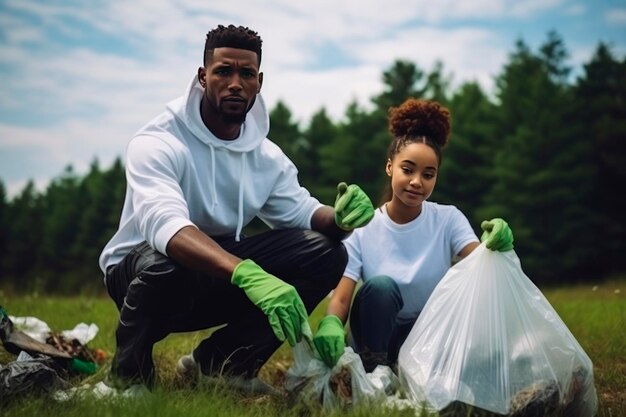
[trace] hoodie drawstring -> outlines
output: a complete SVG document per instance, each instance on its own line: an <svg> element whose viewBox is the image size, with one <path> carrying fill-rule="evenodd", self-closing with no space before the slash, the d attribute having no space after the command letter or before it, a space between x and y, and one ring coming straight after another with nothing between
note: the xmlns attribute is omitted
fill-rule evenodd
<svg viewBox="0 0 626 417"><path fill-rule="evenodd" d="M235 241L238 242L240 241L240 236L243 226L243 199L244 183L246 167L246 155L244 152L241 159L241 172L239 180L238 210L238 216L236 233L235 237Z"/></svg>
<svg viewBox="0 0 626 417"><path fill-rule="evenodd" d="M213 146L209 146L211 158L211 167L212 171L211 175L212 181L212 185L211 189L212 197L211 195L212 201L212 209L214 210L218 204L217 199L216 187L215 168L215 151Z"/></svg>

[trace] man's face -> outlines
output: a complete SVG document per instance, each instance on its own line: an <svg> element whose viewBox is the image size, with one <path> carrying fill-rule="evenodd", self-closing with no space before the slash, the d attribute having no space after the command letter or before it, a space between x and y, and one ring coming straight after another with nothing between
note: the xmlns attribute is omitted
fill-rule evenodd
<svg viewBox="0 0 626 417"><path fill-rule="evenodd" d="M254 103L257 94L260 90L263 78L259 70L257 54L249 50L226 47L214 48L213 56L208 61L205 68L199 71L200 82L205 85L205 96L213 113L222 117L226 123L243 123L247 113Z"/></svg>

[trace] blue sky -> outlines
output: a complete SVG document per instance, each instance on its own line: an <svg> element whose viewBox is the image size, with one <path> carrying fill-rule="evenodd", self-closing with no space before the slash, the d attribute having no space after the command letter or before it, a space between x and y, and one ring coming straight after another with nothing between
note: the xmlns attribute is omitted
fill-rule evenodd
<svg viewBox="0 0 626 417"><path fill-rule="evenodd" d="M382 90L381 75L396 59L409 59L427 71L439 60L456 84L475 79L489 92L516 40L521 38L534 50L544 41L549 30L556 30L562 37L570 54L569 63L578 73L600 41L610 44L616 57L626 56L626 0L436 0L365 0L298 2L287 0L252 1L160 0L57 1L0 0L0 177L12 197L31 178L41 189L70 163L82 175L96 156L103 167L108 167L115 157L122 156L126 142L141 126L164 109L166 103L181 94L201 63L205 32L219 24L242 24L257 30L264 40L263 65L265 80L262 92L270 107L282 99L292 111L296 120L304 124L323 106L336 121L341 119L349 102L355 100L367 108L370 98Z"/></svg>

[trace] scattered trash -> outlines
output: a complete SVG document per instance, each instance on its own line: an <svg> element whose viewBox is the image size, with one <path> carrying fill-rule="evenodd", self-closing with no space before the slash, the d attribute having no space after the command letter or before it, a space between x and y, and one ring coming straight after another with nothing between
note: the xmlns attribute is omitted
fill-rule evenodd
<svg viewBox="0 0 626 417"><path fill-rule="evenodd" d="M10 321L12 322L15 328L21 331L32 338L42 343L45 343L47 335L52 331L47 324L43 321L35 317L20 317L8 316Z"/></svg>
<svg viewBox="0 0 626 417"><path fill-rule="evenodd" d="M47 344L53 346L59 350L66 353L72 357L85 361L95 363L95 354L77 339L75 338L67 338L60 332L51 332L46 341Z"/></svg>
<svg viewBox="0 0 626 417"><path fill-rule="evenodd" d="M145 385L141 384L135 384L124 390L119 390L108 386L102 380L94 385L84 384L80 386L54 392L51 397L58 402L64 402L75 399L90 400L88 399L101 400L136 399L147 398L151 393Z"/></svg>
<svg viewBox="0 0 626 417"><path fill-rule="evenodd" d="M27 394L35 394L50 393L60 389L67 389L70 385L66 378L65 371L52 358L43 356L32 357L27 352L21 352L16 361L11 362L6 365L0 365L0 404L5 404L14 399Z"/></svg>
<svg viewBox="0 0 626 417"><path fill-rule="evenodd" d="M39 341L29 336L25 333L15 328L14 324L6 313L6 310L0 306L0 339L8 352L18 355L21 351L25 351L31 354L41 354L57 358L68 359L73 358L69 354L60 350L55 347Z"/></svg>
<svg viewBox="0 0 626 417"><path fill-rule="evenodd" d="M88 325L82 322L73 329L60 332L53 332L46 323L34 317L10 317L4 308L0 305L0 339L5 349L10 353L18 355L16 360L5 365L0 365L0 402L6 402L27 393L50 393L72 387L67 379L74 374L92 374L96 372L97 363L102 363L106 357L106 353L99 349L91 350L84 345L94 338L98 331L96 324Z"/></svg>

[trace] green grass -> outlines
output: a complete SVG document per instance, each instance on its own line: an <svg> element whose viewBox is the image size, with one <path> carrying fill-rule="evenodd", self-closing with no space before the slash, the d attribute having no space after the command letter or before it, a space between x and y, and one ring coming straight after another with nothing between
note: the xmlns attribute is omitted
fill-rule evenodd
<svg viewBox="0 0 626 417"><path fill-rule="evenodd" d="M155 393L145 400L116 402L106 402L77 400L61 403L40 397L25 397L0 407L0 415L54 417L105 416L222 416L243 417L296 416L300 417L321 415L354 417L378 415L399 416L413 416L409 410L355 409L329 413L297 403L265 397L246 397L215 386L184 387L177 382L173 371L174 365L180 356L191 351L196 344L211 332L207 331L171 335L155 346L154 355L159 377ZM603 283L544 289L544 293L593 362L595 383L598 393L600 417L626 416L626 277ZM94 383L102 379L107 372L108 364L115 348L114 335L117 318L115 306L106 296L58 297L39 295L10 296L0 291L0 303L12 316L34 316L46 321L53 330L69 329L81 322L98 324L100 330L89 347L104 349L110 357L95 375L74 380L75 384ZM261 372L261 376L275 385L280 385L284 380L284 373L292 363L290 348L285 343L273 356ZM323 302L312 315L311 322L314 330L326 307ZM0 364L4 364L16 358L0 347Z"/></svg>

